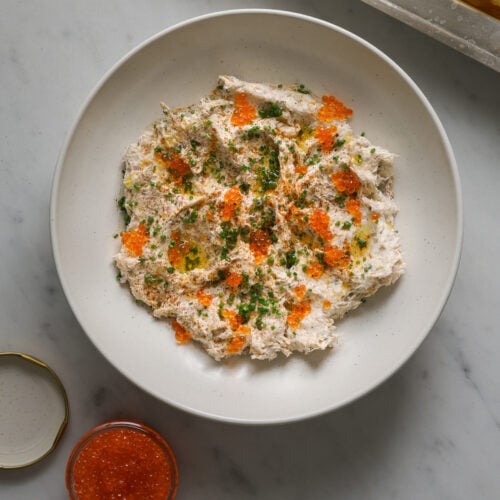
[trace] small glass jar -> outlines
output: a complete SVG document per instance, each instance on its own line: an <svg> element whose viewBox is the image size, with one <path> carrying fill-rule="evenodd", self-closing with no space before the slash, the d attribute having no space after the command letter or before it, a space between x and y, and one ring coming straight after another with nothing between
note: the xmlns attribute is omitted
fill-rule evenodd
<svg viewBox="0 0 500 500"><path fill-rule="evenodd" d="M152 429L139 422L127 421L112 421L93 428L80 439L71 452L66 469L66 486L71 500L83 500L125 498L129 500L171 500L175 498L178 484L178 470L174 454L165 439Z"/></svg>

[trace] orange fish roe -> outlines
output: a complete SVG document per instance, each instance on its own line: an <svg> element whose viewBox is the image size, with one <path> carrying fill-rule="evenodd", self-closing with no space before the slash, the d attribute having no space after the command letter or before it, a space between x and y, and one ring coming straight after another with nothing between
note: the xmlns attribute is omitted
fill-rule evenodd
<svg viewBox="0 0 500 500"><path fill-rule="evenodd" d="M142 430L138 424L136 428L124 425L101 430L89 437L75 459L72 472L71 485L67 483L72 492L71 497L81 500L112 499L122 498L132 500L148 499L153 500L163 500L175 494L177 476L175 466L171 462L156 433Z"/></svg>
<svg viewBox="0 0 500 500"><path fill-rule="evenodd" d="M293 291L295 295L298 299L302 299L304 296L306 292L306 286L304 285L299 285L295 287L294 286Z"/></svg>
<svg viewBox="0 0 500 500"><path fill-rule="evenodd" d="M381 215L377 212L373 212L371 215L371 219L373 222L377 222L379 220L380 216Z"/></svg>
<svg viewBox="0 0 500 500"><path fill-rule="evenodd" d="M332 267L342 267L348 264L350 260L350 258L345 251L338 247L334 245L327 245L324 249L324 260L326 264Z"/></svg>
<svg viewBox="0 0 500 500"><path fill-rule="evenodd" d="M181 325L175 320L173 320L172 325L173 328L175 333L176 340L178 344L184 344L188 342L191 338L191 334Z"/></svg>
<svg viewBox="0 0 500 500"><path fill-rule="evenodd" d="M269 234L266 230L258 229L252 232L249 236L250 240L249 247L254 256L255 262L256 264L260 264L267 255L270 246L272 242Z"/></svg>
<svg viewBox="0 0 500 500"><path fill-rule="evenodd" d="M295 168L295 173L298 174L303 174L307 173L307 166L305 165L296 165Z"/></svg>
<svg viewBox="0 0 500 500"><path fill-rule="evenodd" d="M239 93L234 96L234 110L231 119L231 123L236 126L243 126L248 124L252 122L256 117L256 110L254 106L250 105L247 99L247 95L244 93Z"/></svg>
<svg viewBox="0 0 500 500"><path fill-rule="evenodd" d="M210 306L212 302L213 298L213 296L209 294L207 294L200 289L200 290L197 291L196 296L197 300L201 303L200 304L206 307Z"/></svg>
<svg viewBox="0 0 500 500"><path fill-rule="evenodd" d="M322 96L323 106L319 110L317 114L317 118L322 121L327 122L334 120L344 120L352 115L352 109L348 108L340 101L336 97L332 96Z"/></svg>
<svg viewBox="0 0 500 500"><path fill-rule="evenodd" d="M240 352L244 346L246 342L246 336L242 335L238 335L240 336L234 336L227 346L226 349L227 352L233 354Z"/></svg>
<svg viewBox="0 0 500 500"><path fill-rule="evenodd" d="M189 165L177 155L167 162L167 164L169 169L172 174L177 177L182 177L191 173L191 170Z"/></svg>
<svg viewBox="0 0 500 500"><path fill-rule="evenodd" d="M324 268L320 263L316 262L306 268L306 274L314 279L319 279L322 275L324 271Z"/></svg>
<svg viewBox="0 0 500 500"><path fill-rule="evenodd" d="M233 217L236 211L241 205L242 196L239 187L235 185L226 192L224 196L224 204L222 213L221 217L223 221L227 222Z"/></svg>
<svg viewBox="0 0 500 500"><path fill-rule="evenodd" d="M122 243L128 251L133 255L140 257L143 252L143 247L148 240L148 235L145 225L140 224L137 230L132 230L125 232L121 232L121 239Z"/></svg>
<svg viewBox="0 0 500 500"><path fill-rule="evenodd" d="M323 309L328 310L331 308L331 302L327 300L324 300L323 303Z"/></svg>
<svg viewBox="0 0 500 500"><path fill-rule="evenodd" d="M292 330L296 330L302 321L311 311L311 306L309 302L305 301L293 305L292 309L287 318L287 322Z"/></svg>
<svg viewBox="0 0 500 500"><path fill-rule="evenodd" d="M340 193L345 193L351 195L355 193L361 186L360 180L356 173L349 168L343 168L331 176L332 181L337 189Z"/></svg>
<svg viewBox="0 0 500 500"><path fill-rule="evenodd" d="M225 281L226 285L233 288L237 288L241 283L243 279L242 275L238 273L234 272L231 272L227 277Z"/></svg>
<svg viewBox="0 0 500 500"><path fill-rule="evenodd" d="M222 309L222 316L226 319L227 319L229 323L232 330L238 330L241 325L243 319L241 315L240 315L234 311L227 309Z"/></svg>
<svg viewBox="0 0 500 500"><path fill-rule="evenodd" d="M249 326L245 325L240 325L237 330L237 333L244 334L244 335L248 335L251 333L251 329Z"/></svg>
<svg viewBox="0 0 500 500"><path fill-rule="evenodd" d="M171 174L179 178L191 173L190 166L181 158L179 154L175 153L169 158L164 158L161 153L155 153L155 157L168 168Z"/></svg>
<svg viewBox="0 0 500 500"><path fill-rule="evenodd" d="M361 223L362 216L361 209L361 204L360 200L356 199L351 199L346 202L345 206L347 211L352 215L354 219L354 223L358 225Z"/></svg>
<svg viewBox="0 0 500 500"><path fill-rule="evenodd" d="M321 148L325 152L330 151L333 147L335 143L335 135L337 131L337 127L335 126L330 127L326 128L321 126L318 126L315 131L315 137L317 138Z"/></svg>
<svg viewBox="0 0 500 500"><path fill-rule="evenodd" d="M323 210L319 209L315 209L309 218L309 223L314 232L320 236L324 241L330 241L333 237L333 235L329 228L330 218L327 212Z"/></svg>

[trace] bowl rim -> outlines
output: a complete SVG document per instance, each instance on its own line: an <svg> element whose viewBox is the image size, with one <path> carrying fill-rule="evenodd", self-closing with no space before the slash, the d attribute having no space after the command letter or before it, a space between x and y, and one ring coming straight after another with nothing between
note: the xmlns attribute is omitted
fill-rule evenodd
<svg viewBox="0 0 500 500"><path fill-rule="evenodd" d="M259 8L244 8L217 11L190 18L174 24L147 38L123 56L104 73L82 104L65 138L59 153L53 177L50 205L50 229L52 249L58 276L66 298L75 317L91 342L110 364L130 381L147 393L159 400L183 411L202 417L221 422L252 425L269 425L296 422L325 414L343 407L370 393L397 372L411 357L429 334L442 313L450 295L458 272L463 243L463 201L461 185L457 163L447 134L437 114L423 92L406 72L394 61L374 45L346 29L324 20L304 14L286 10ZM424 333L416 337L405 354L392 368L362 389L335 403L319 409L304 412L288 417L277 417L261 419L251 418L229 417L197 409L176 401L165 399L154 391L144 387L128 375L104 353L100 350L93 338L89 335L83 326L83 318L70 291L61 262L58 243L57 220L59 186L64 163L70 144L82 118L97 95L113 74L124 64L144 48L159 39L179 29L215 18L245 15L253 15L258 14L288 17L319 25L332 30L354 41L378 56L400 76L411 89L424 107L438 131L440 140L444 148L453 179L453 189L456 198L455 205L457 222L454 236L455 246L450 262L451 272L445 286L442 290L433 315L429 318L428 327L423 329Z"/></svg>

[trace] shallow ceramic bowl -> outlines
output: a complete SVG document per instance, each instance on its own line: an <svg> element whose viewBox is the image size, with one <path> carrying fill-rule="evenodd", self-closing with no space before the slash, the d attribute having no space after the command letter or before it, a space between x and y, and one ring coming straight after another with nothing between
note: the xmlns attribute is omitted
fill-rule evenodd
<svg viewBox="0 0 500 500"><path fill-rule="evenodd" d="M390 376L410 357L434 325L449 295L458 265L462 233L462 210L459 180L451 148L439 120L421 91L396 64L374 47L353 34L325 22L297 14L264 10L249 10L213 14L185 22L156 35L126 56L104 77L85 104L63 148L57 168L52 194L51 221L53 247L61 282L74 313L91 340L113 365L144 390L175 406L205 417L240 423L267 423L292 421L333 410L365 394ZM232 74L249 81L303 83L319 94L334 94L354 110L353 127L357 133L364 131L371 141L398 154L395 169L395 199L401 210L397 220L408 271L396 286L382 290L338 325L340 344L336 350L263 362L237 358L218 364L195 345L177 346L170 326L136 305L127 288L117 285L112 259L120 244L112 236L123 228L116 202L120 192L122 156L128 144L138 139L144 127L160 115L160 100L172 107L190 104L213 89L219 74Z"/></svg>

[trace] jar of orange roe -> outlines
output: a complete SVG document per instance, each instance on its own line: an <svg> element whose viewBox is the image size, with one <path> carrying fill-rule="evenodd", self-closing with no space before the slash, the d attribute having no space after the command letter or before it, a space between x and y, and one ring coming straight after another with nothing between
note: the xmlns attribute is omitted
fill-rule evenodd
<svg viewBox="0 0 500 500"><path fill-rule="evenodd" d="M74 447L68 461L66 471L66 486L71 500L109 500L113 499L140 500L170 500L175 498L178 484L178 472L175 457L167 442L155 431L141 423L129 421L112 421L98 426L86 433Z"/></svg>

